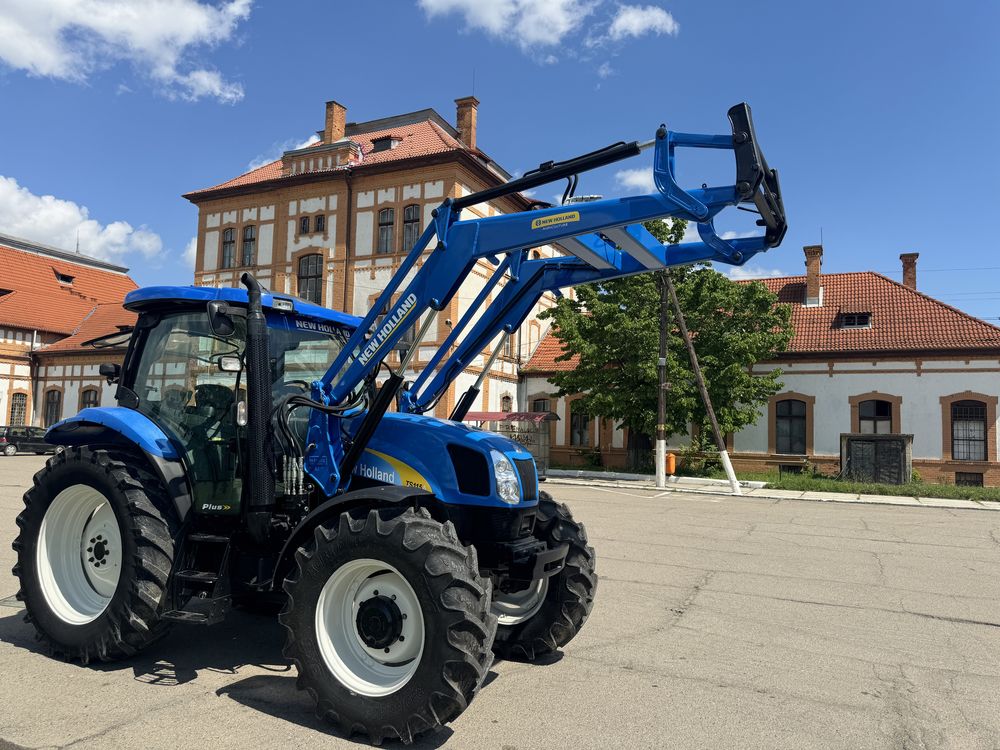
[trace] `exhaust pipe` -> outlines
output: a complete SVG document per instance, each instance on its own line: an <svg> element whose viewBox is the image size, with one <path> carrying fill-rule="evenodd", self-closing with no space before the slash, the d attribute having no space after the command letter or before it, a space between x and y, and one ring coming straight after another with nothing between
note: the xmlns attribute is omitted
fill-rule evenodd
<svg viewBox="0 0 1000 750"><path fill-rule="evenodd" d="M246 355L247 371L247 398L248 402L246 484L244 509L248 531L255 541L264 544L269 541L272 515L275 505L275 477L270 465L273 459L270 417L271 409L271 386L269 374L268 329L261 302L262 289L258 281L249 273L244 272L240 281L248 290Z"/></svg>

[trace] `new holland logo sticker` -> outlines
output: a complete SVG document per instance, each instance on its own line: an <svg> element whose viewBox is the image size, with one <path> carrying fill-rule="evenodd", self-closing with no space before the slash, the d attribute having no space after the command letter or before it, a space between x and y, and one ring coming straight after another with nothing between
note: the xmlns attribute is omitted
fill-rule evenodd
<svg viewBox="0 0 1000 750"><path fill-rule="evenodd" d="M580 216L578 211L570 211L534 219L531 224L532 230L545 229L573 222L580 222Z"/></svg>
<svg viewBox="0 0 1000 750"><path fill-rule="evenodd" d="M401 300L396 310L385 320L383 324L368 341L362 350L358 358L361 364L365 365L374 356L389 337L405 320L415 307L417 300L415 293L410 293L405 299Z"/></svg>

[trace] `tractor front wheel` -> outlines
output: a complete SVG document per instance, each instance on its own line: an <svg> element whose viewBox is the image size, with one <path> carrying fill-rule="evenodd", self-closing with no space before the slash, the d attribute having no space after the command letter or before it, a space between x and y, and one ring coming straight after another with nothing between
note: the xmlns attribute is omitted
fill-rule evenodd
<svg viewBox="0 0 1000 750"><path fill-rule="evenodd" d="M377 744L390 737L407 743L457 717L477 693L493 660L491 650L497 620L490 612L491 582L480 577L475 549L461 545L451 523L438 523L425 511L390 509L370 510L365 517L343 513L336 522L317 527L310 543L296 552L297 570L283 584L289 600L279 619L289 632L285 653L294 662L299 673L299 686L316 698L318 715L337 724L346 735L361 731Z"/></svg>
<svg viewBox="0 0 1000 750"><path fill-rule="evenodd" d="M595 551L589 544L584 526L574 520L566 505L555 502L547 492L540 492L534 535L553 549L565 543L569 546L564 568L554 576L538 580L521 590L508 592L494 591L493 611L498 616L499 624L494 649L499 657L531 661L551 654L575 637L591 612L597 585Z"/></svg>
<svg viewBox="0 0 1000 750"><path fill-rule="evenodd" d="M12 545L19 559L12 572L21 580L18 596L25 604L27 621L33 624L42 640L58 655L86 663L92 659L105 661L131 656L166 632L159 613L173 559L173 534L178 526L163 496L158 478L144 468L142 458L83 447L57 453L34 478L34 485L24 496L25 508L15 520L21 531Z"/></svg>

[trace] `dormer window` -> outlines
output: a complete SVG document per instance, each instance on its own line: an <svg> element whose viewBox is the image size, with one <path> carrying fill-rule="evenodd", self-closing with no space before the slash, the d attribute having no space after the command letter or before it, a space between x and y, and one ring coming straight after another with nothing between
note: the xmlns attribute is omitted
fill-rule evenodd
<svg viewBox="0 0 1000 750"><path fill-rule="evenodd" d="M372 144L373 145L372 152L376 152L390 150L398 146L401 142L400 138L392 136L385 136L373 139Z"/></svg>
<svg viewBox="0 0 1000 750"><path fill-rule="evenodd" d="M71 275L63 273L55 269L52 269L55 275L57 280L60 284L67 285L72 285L75 277Z"/></svg>
<svg viewBox="0 0 1000 750"><path fill-rule="evenodd" d="M870 312L856 312L854 313L843 313L841 316L841 327L847 329L859 329L870 328L872 324Z"/></svg>

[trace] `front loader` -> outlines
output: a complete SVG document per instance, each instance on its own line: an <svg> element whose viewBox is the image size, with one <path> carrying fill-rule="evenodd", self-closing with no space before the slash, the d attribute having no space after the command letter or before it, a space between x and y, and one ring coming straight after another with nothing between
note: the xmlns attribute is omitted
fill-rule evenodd
<svg viewBox="0 0 1000 750"><path fill-rule="evenodd" d="M233 605L280 598L289 656L322 716L377 743L388 737L408 742L458 717L481 687L494 654L531 661L555 652L578 633L591 611L597 584L595 555L582 524L539 488L532 456L515 441L462 424L497 351L547 291L692 263L714 261L737 265L781 242L786 226L778 179L761 154L746 104L730 109L731 135L695 135L658 129L650 142L619 143L568 161L547 164L507 184L443 203L370 312L362 319L265 290L247 273L242 288L152 287L129 293L124 306L138 315L122 366L104 365L100 371L117 385L117 407L89 408L51 428L46 439L65 448L37 474L18 519L17 566L27 618L55 654L82 661L124 659L151 645L175 623L210 625L223 619ZM553 206L518 213L462 219L464 208L563 179L637 155L652 148L655 193ZM411 384L402 379L420 342L481 258L497 270L424 370ZM735 154L736 178L732 185L683 190L675 182L674 162L678 148L728 149ZM664 247L642 227L642 221L678 216L696 224L701 241ZM759 212L760 237L723 240L712 221L727 206ZM425 415L469 365L483 372L445 421ZM378 379L388 354L411 328L416 337L396 369ZM569 255L533 259L531 247L561 246Z"/></svg>

